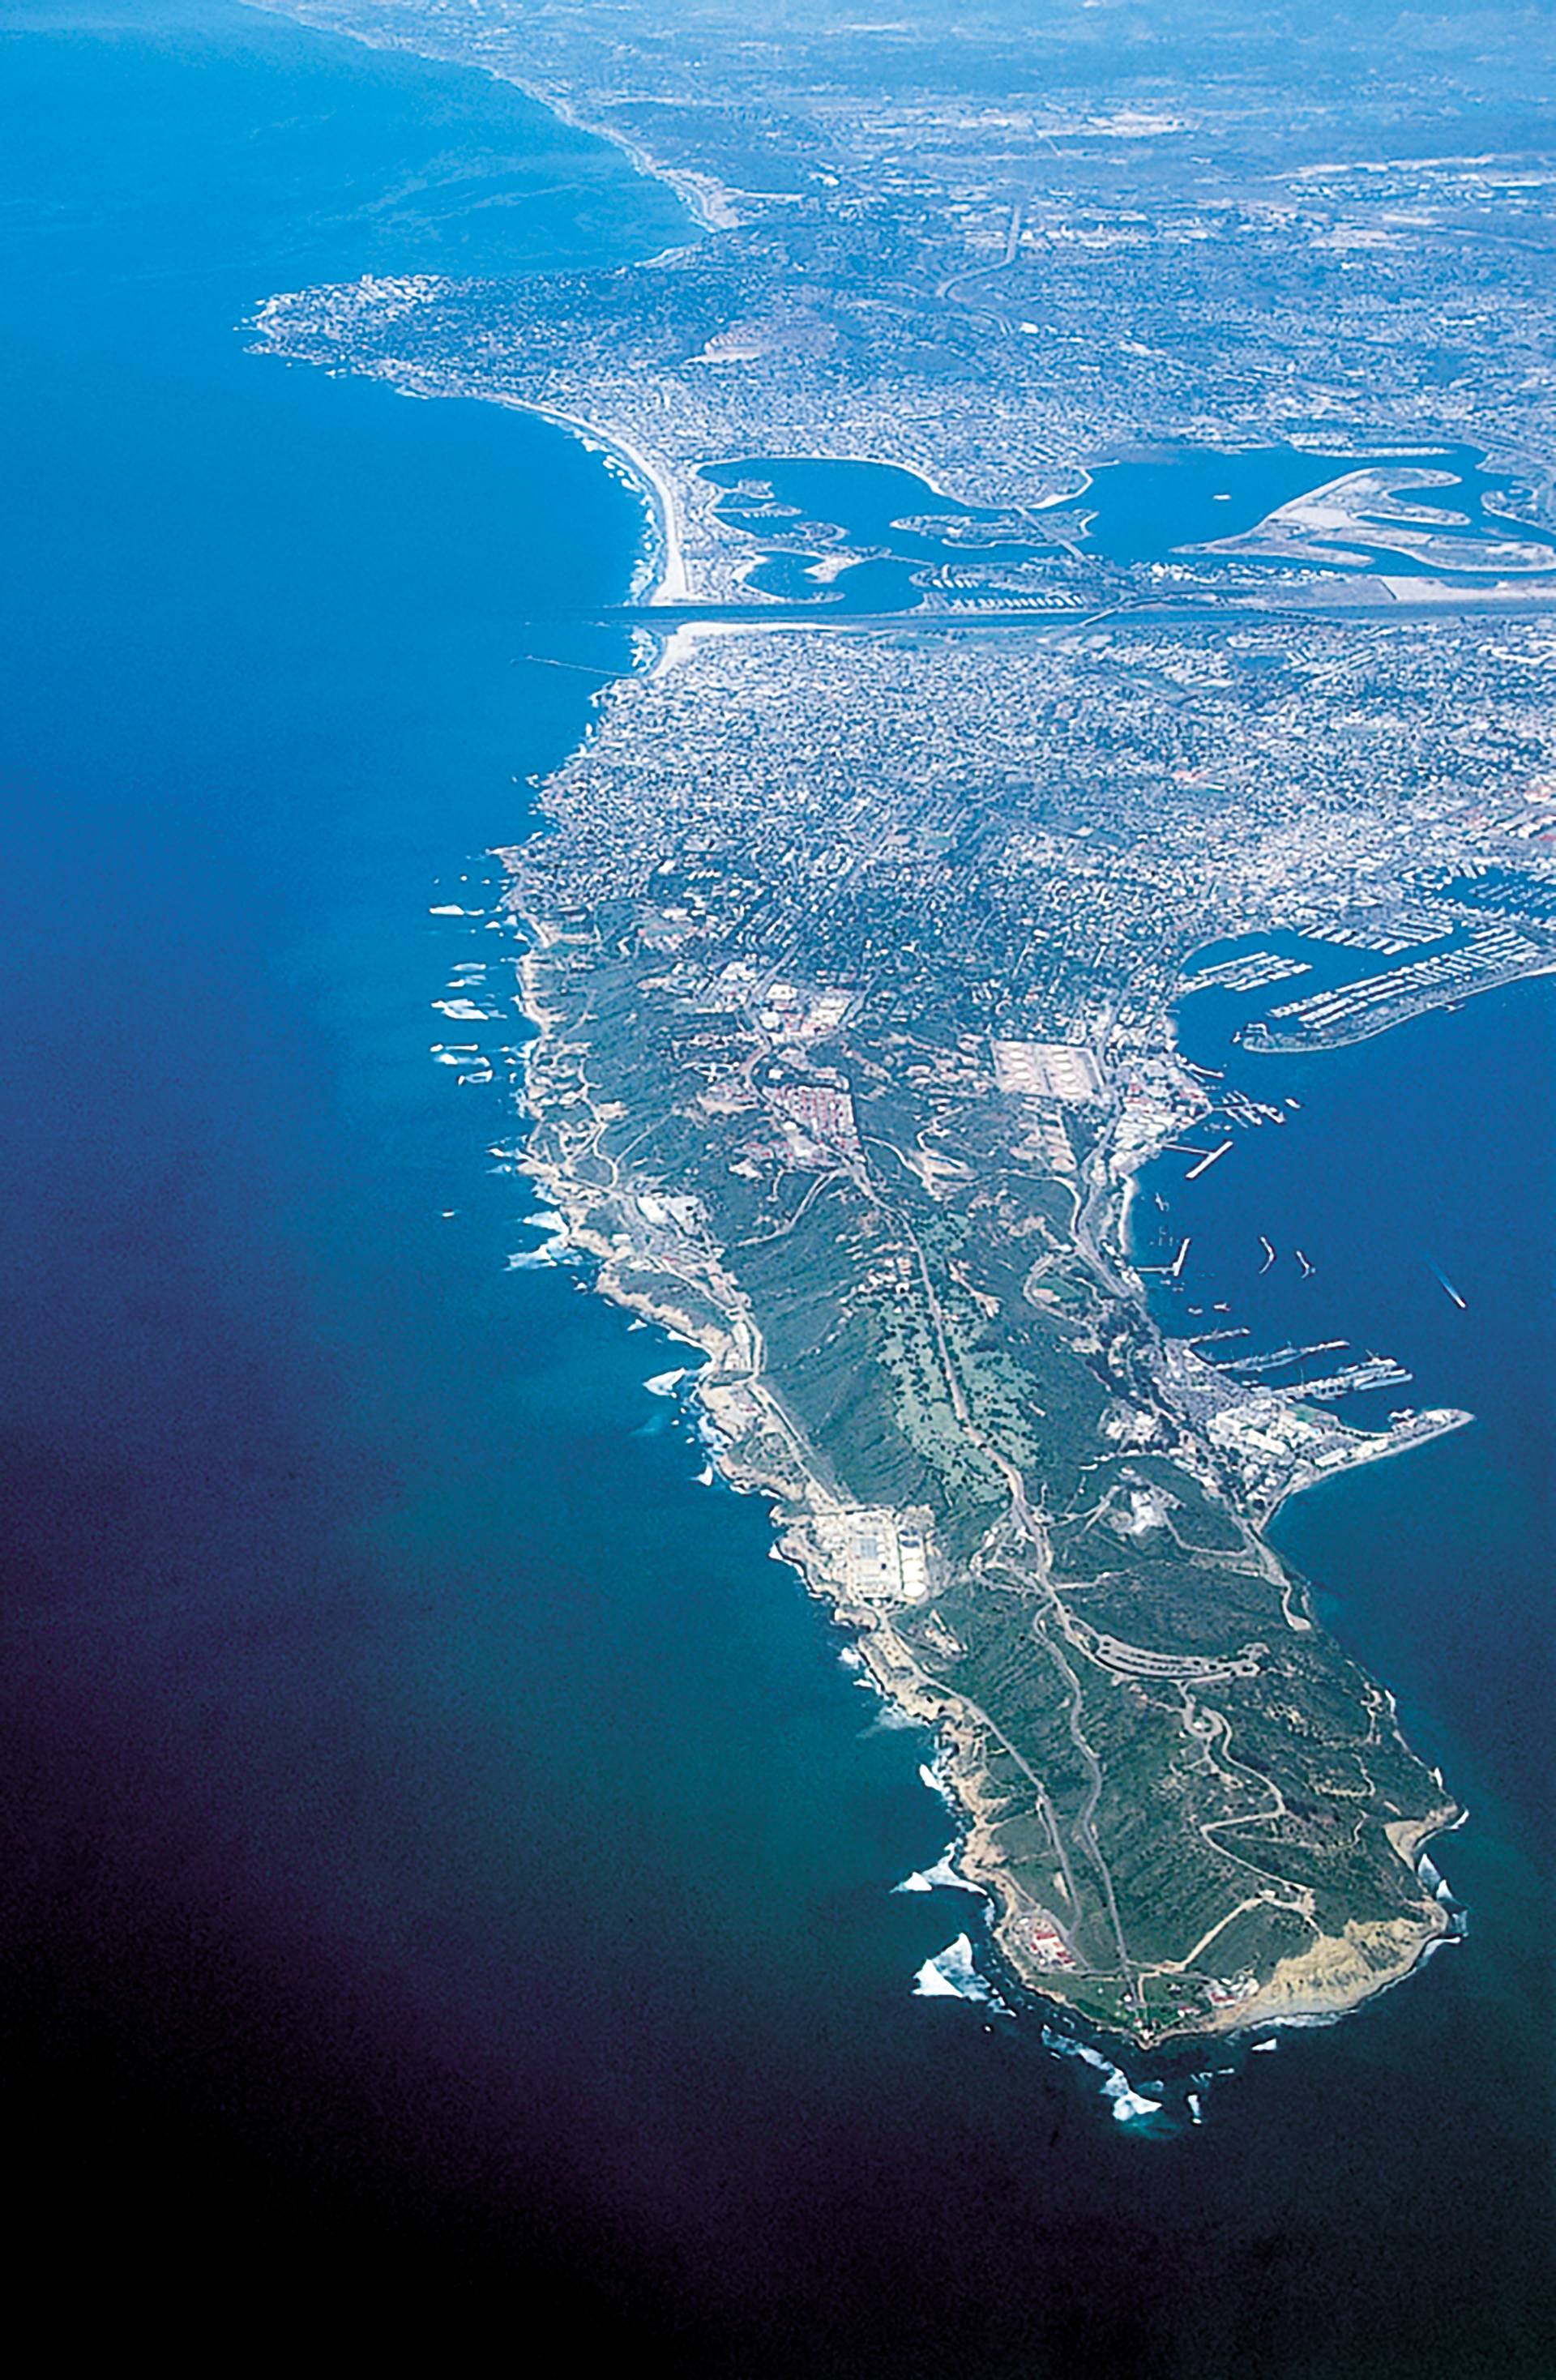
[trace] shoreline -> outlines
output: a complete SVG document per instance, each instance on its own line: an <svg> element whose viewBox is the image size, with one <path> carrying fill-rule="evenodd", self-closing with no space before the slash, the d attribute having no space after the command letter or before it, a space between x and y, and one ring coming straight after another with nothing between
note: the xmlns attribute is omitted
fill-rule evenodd
<svg viewBox="0 0 1556 2380"><path fill-rule="evenodd" d="M1258 1527L1261 1534L1295 1498L1372 1463L1404 1455L1474 1424L1477 1416L1467 1410L1445 1408L1420 1414L1408 1434L1380 1431L1355 1431L1358 1443L1346 1460L1322 1471L1307 1465L1259 1514Z"/></svg>
<svg viewBox="0 0 1556 2380"><path fill-rule="evenodd" d="M1459 1008L1469 1000L1556 974L1556 956L1542 956L1528 964L1489 972L1482 981L1457 981L1443 988L1440 997L1420 997L1400 1014L1379 1014L1375 1021L1358 1020L1356 1026L1331 1033L1322 1040L1311 1040L1286 1034L1269 1034L1258 1039L1245 1038L1244 1046L1257 1056L1320 1057L1333 1050L1355 1047L1405 1026L1428 1015Z"/></svg>
<svg viewBox="0 0 1556 2380"><path fill-rule="evenodd" d="M518 91L570 129L607 143L626 157L637 173L673 189L699 231L728 228L739 219L730 213L723 187L713 178L667 164L629 135L602 120L585 115L564 91L480 59L448 56L395 39L380 38L355 25L330 23L322 25L284 0L240 0L240 5L288 23L299 24L321 37L343 38L375 53L403 55L457 72L477 75ZM672 248L653 251L657 257L677 252ZM712 211L718 201L724 203L723 215Z"/></svg>
<svg viewBox="0 0 1556 2380"><path fill-rule="evenodd" d="M566 431L588 449L618 465L638 487L652 528L648 546L636 565L629 589L629 601L646 601L650 607L683 604L694 600L685 566L682 533L675 490L660 470L615 430L608 431L544 403L497 394L488 400L505 409L528 413Z"/></svg>

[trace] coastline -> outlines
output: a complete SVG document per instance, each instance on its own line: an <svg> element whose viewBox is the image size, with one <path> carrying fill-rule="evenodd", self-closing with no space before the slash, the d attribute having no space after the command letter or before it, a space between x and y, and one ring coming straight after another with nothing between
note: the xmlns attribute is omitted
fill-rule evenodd
<svg viewBox="0 0 1556 2380"><path fill-rule="evenodd" d="M641 491L653 530L650 547L634 574L628 600L670 606L693 600L685 567L681 518L674 488L650 461L620 434L546 404L497 395L493 400L514 410L528 411L567 431L591 450L616 458ZM687 211L696 233L729 228L738 221L716 181L670 166L618 128L581 113L563 89L504 70L483 60L433 59L519 91L569 129L606 142L626 157L635 172L671 189ZM411 43L383 39L355 26L332 24L315 30L357 42L362 48L426 59L430 53ZM245 7L294 23L310 21L285 0L240 0ZM676 253L690 241L655 249L646 262ZM403 389L415 384L403 374L393 382Z"/></svg>
<svg viewBox="0 0 1556 2380"><path fill-rule="evenodd" d="M302 24L318 33L350 40L370 50L395 53L478 74L522 92L567 128L607 143L628 160L635 171L673 189L699 229L725 229L739 219L728 206L728 194L717 180L663 164L638 141L605 121L583 114L563 88L525 77L482 59L458 55L445 56L412 42L382 36L357 26L334 22L317 25L306 12L284 0L241 0L241 5L259 13Z"/></svg>
<svg viewBox="0 0 1556 2380"><path fill-rule="evenodd" d="M634 573L629 600L645 601L650 605L675 605L692 601L692 592L685 567L681 525L674 488L650 459L614 430L608 431L556 407L500 394L492 400L506 409L532 414L567 431L588 449L614 461L638 488L650 525L650 535Z"/></svg>
<svg viewBox="0 0 1556 2380"><path fill-rule="evenodd" d="M1531 961L1491 971L1476 980L1461 980L1441 987L1434 995L1418 997L1398 1013L1386 1013L1380 1002L1378 1011L1338 1028L1330 1028L1322 1039L1307 1038L1294 1034L1251 1033L1246 1038L1246 1047L1257 1054L1319 1055L1343 1048L1355 1047L1440 1010L1457 1008L1469 999L1556 974L1556 956L1540 955Z"/></svg>

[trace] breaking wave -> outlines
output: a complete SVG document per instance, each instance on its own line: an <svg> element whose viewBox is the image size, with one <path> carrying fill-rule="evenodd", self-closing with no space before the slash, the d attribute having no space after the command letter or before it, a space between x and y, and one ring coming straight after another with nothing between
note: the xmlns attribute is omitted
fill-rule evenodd
<svg viewBox="0 0 1556 2380"><path fill-rule="evenodd" d="M1102 2096L1111 2102L1114 2120L1121 2122L1135 2121L1161 2113L1163 2102L1135 2090L1123 2070L1089 2044L1044 2025L1041 2032L1045 2046L1059 2056L1076 2059L1098 2071L1103 2077L1100 2086Z"/></svg>
<svg viewBox="0 0 1556 2380"><path fill-rule="evenodd" d="M1005 2006L995 1990L977 1971L971 1940L965 1933L957 1937L943 1951L924 1962L914 1976L913 1992L916 1997L951 1997L980 2003L1003 2010Z"/></svg>
<svg viewBox="0 0 1556 2380"><path fill-rule="evenodd" d="M923 1722L881 1694L881 1706L868 1730L870 1734L922 1730ZM868 1682L880 1694L881 1691L872 1679L857 1681L861 1685Z"/></svg>
<svg viewBox="0 0 1556 2380"><path fill-rule="evenodd" d="M1416 1870L1418 1879L1446 1913L1449 1923L1448 1939L1462 1938L1468 1933L1468 1911L1457 1899L1440 1869L1427 1852L1422 1852L1416 1861ZM1432 1943L1422 1956L1428 1956L1441 1944ZM1463 1815L1455 1825L1463 1823Z"/></svg>
<svg viewBox="0 0 1556 2380"><path fill-rule="evenodd" d="M954 1889L970 1893L986 1900L988 1896L983 1888L961 1875L954 1864L957 1844L954 1841L947 1846L937 1863L925 1870L914 1872L892 1888L893 1893L926 1892L938 1888Z"/></svg>

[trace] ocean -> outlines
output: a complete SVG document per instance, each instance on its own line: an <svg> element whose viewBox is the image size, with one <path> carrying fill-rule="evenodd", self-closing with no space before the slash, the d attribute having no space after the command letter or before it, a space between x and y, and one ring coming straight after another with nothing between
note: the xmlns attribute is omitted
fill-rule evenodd
<svg viewBox="0 0 1556 2380"><path fill-rule="evenodd" d="M10 2146L45 2242L96 2274L117 2323L181 2321L194 2274L248 2323L295 2320L320 2288L351 2336L501 2310L516 2344L559 2314L597 2350L667 2348L704 2373L1246 2375L1508 2380L1550 2368L1538 2250L1548 2203L1550 1982L1540 1758L1549 1456L1550 986L1521 987L1324 1061L1234 1059L1305 1103L1193 1185L1151 1178L1197 1242L1186 1299L1236 1302L1252 1328L1376 1340L1415 1370L1411 1400L1471 1405L1474 1429L1297 1502L1279 1528L1342 1634L1397 1688L1408 1727L1471 1807L1441 1856L1472 1929L1417 1980L1335 2029L1292 2034L1209 2087L1202 2127L1120 2125L1092 2068L1046 2048L1038 2014L911 1993L915 1970L976 1923L965 1894L891 1892L947 1843L918 1732L881 1726L822 1609L773 1561L764 1511L713 1487L686 1408L644 1388L678 1353L601 1303L574 1267L511 1263L541 1246L504 1087L519 1025L488 851L526 831L526 783L574 747L629 642L596 621L627 595L644 514L601 458L552 425L477 404L433 404L249 354L241 324L272 291L374 271L506 273L645 256L687 230L671 197L514 91L209 1L24 3L0 34L0 255L11 300L0 365L0 804L5 817L0 1444L6 1517L0 1891L9 1993ZM1252 1233L1311 1254L1314 1280L1248 1287Z"/></svg>

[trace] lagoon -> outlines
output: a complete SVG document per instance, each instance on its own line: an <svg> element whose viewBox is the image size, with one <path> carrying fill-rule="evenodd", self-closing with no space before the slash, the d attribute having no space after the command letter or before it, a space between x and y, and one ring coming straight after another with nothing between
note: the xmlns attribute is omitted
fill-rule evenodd
<svg viewBox="0 0 1556 2380"><path fill-rule="evenodd" d="M1231 565L1258 576L1295 564L1334 578L1363 571L1460 581L1556 566L1556 542L1518 516L1523 495L1473 447L1455 445L1372 454L1273 448L1164 447L1099 462L1040 505L1002 511L964 503L905 468L875 462L780 456L708 466L702 476L722 492L716 517L753 543L745 582L753 595L789 604L813 601L841 614L913 612L928 601L969 606L1064 602L1065 583L1087 565L1173 568L1176 591L1186 596L1224 587Z"/></svg>

